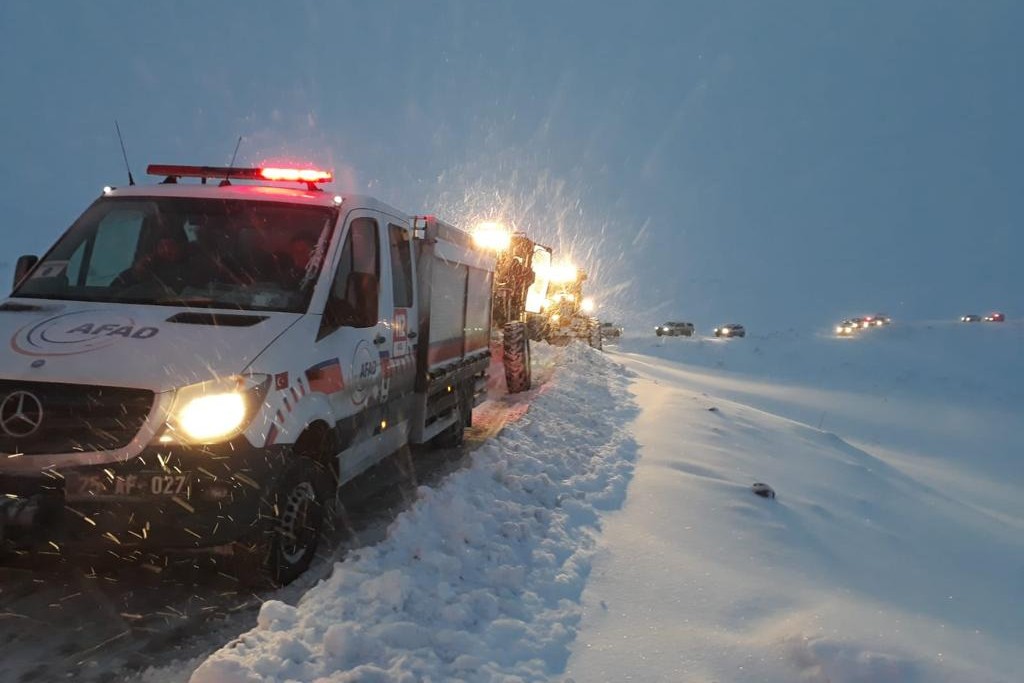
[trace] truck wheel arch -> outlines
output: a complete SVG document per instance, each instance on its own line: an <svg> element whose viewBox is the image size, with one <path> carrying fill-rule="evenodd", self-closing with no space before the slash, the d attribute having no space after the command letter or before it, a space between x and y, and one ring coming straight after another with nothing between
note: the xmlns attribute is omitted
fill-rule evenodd
<svg viewBox="0 0 1024 683"><path fill-rule="evenodd" d="M337 439L333 431L325 421L317 419L306 426L296 441L294 447L294 455L300 457L306 457L324 466L331 473L336 483L339 476L339 463L337 457Z"/></svg>

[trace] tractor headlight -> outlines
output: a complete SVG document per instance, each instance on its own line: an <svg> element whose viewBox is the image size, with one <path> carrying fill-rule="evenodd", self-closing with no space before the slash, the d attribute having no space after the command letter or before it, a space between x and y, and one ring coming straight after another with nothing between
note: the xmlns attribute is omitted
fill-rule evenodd
<svg viewBox="0 0 1024 683"><path fill-rule="evenodd" d="M511 231L500 223L489 221L478 224L472 234L475 244L479 247L497 252L502 252L508 250L511 245L512 235Z"/></svg>
<svg viewBox="0 0 1024 683"><path fill-rule="evenodd" d="M176 392L164 432L158 439L160 443L206 444L223 442L239 434L246 428L265 398L270 382L270 375L253 374L212 380L179 388Z"/></svg>

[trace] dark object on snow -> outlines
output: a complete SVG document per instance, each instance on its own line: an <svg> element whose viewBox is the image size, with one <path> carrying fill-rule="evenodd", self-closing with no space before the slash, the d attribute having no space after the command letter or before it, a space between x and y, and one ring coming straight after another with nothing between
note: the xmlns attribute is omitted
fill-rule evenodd
<svg viewBox="0 0 1024 683"><path fill-rule="evenodd" d="M720 410L716 407L712 406L713 407L709 407L707 410L711 412L717 412Z"/></svg>
<svg viewBox="0 0 1024 683"><path fill-rule="evenodd" d="M757 482L751 485L752 491L757 495L766 498L774 499L776 496L775 491L768 484Z"/></svg>

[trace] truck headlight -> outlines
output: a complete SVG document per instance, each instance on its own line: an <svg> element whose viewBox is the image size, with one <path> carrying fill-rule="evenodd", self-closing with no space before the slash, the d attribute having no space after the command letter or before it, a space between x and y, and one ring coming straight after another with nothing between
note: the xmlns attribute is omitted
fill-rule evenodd
<svg viewBox="0 0 1024 683"><path fill-rule="evenodd" d="M176 392L164 432L159 438L159 443L175 443L206 444L223 442L239 434L246 428L265 398L270 382L270 375L252 374L216 379L179 388Z"/></svg>

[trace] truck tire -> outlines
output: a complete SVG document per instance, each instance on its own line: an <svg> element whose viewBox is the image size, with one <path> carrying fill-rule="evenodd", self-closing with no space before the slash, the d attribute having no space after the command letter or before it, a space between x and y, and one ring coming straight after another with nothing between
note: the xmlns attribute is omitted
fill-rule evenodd
<svg viewBox="0 0 1024 683"><path fill-rule="evenodd" d="M591 347L598 350L603 350L602 333L599 321L593 320L590 325L589 336L588 342Z"/></svg>
<svg viewBox="0 0 1024 683"><path fill-rule="evenodd" d="M503 329L503 357L508 394L524 392L530 389L532 383L529 342L527 335L526 325L521 322L515 321L506 324Z"/></svg>
<svg viewBox="0 0 1024 683"><path fill-rule="evenodd" d="M253 539L235 544L232 567L236 576L243 585L257 587L287 585L304 573L314 558L329 511L329 483L332 477L323 466L307 457L292 455L272 491L264 500L260 528Z"/></svg>
<svg viewBox="0 0 1024 683"><path fill-rule="evenodd" d="M431 440L431 445L436 448L449 449L462 447L465 437L465 430L471 423L472 398L467 400L466 391L460 390L460 398L458 406L458 418L455 423L440 433Z"/></svg>

